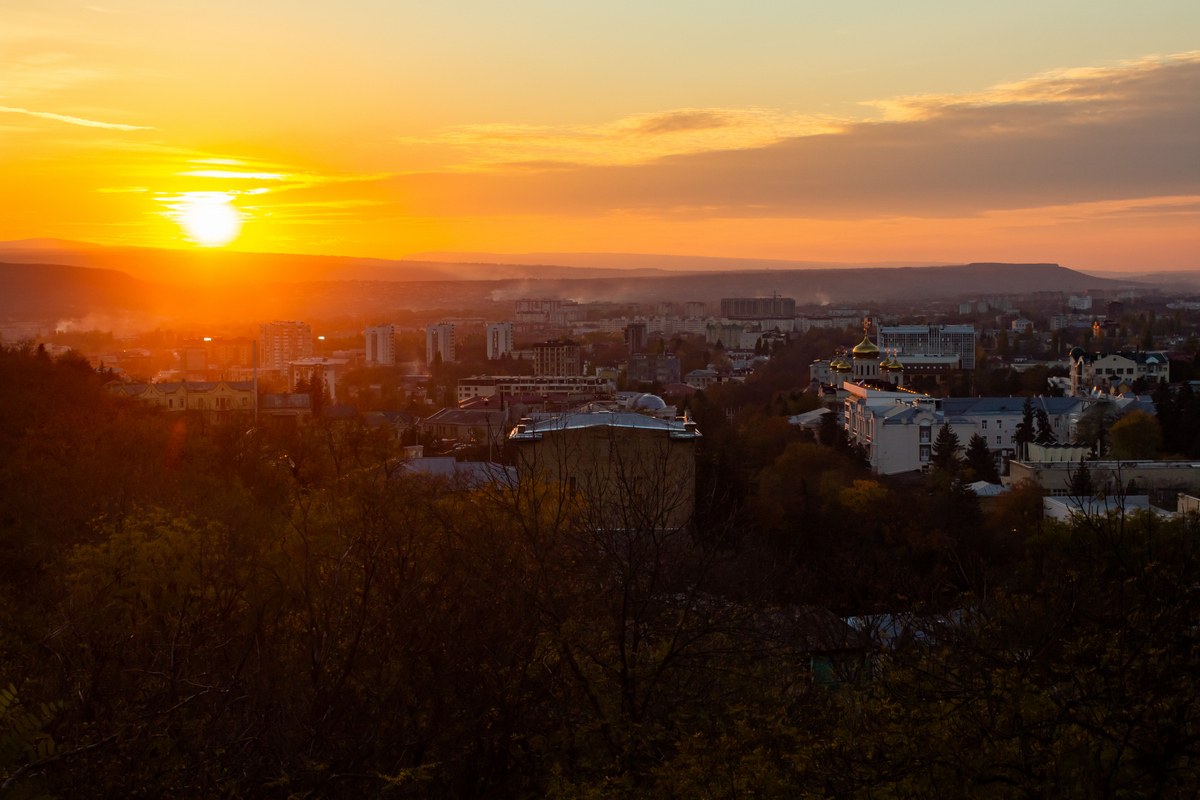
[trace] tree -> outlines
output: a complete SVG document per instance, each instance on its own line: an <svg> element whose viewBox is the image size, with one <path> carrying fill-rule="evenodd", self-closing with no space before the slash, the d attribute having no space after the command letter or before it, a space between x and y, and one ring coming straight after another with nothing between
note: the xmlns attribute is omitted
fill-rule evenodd
<svg viewBox="0 0 1200 800"><path fill-rule="evenodd" d="M1007 334L1004 330L1001 330L997 336L996 345L996 354L1002 358L1006 358L1009 354L1009 342Z"/></svg>
<svg viewBox="0 0 1200 800"><path fill-rule="evenodd" d="M1018 455L1023 458L1028 457L1027 445L1035 439L1035 417L1032 399L1027 397L1024 403L1022 414L1022 420L1016 427L1014 439L1018 447Z"/></svg>
<svg viewBox="0 0 1200 800"><path fill-rule="evenodd" d="M1162 431L1156 418L1140 410L1133 410L1112 425L1109 432L1111 437L1111 455L1118 459L1154 459L1162 448L1163 440Z"/></svg>
<svg viewBox="0 0 1200 800"><path fill-rule="evenodd" d="M976 480L984 480L990 483L999 483L1000 477L994 459L988 447L987 440L976 432L971 438L966 449L964 460L966 466Z"/></svg>
<svg viewBox="0 0 1200 800"><path fill-rule="evenodd" d="M1086 461L1081 457L1078 467L1069 473L1068 496L1075 498L1089 498L1095 494L1095 488L1090 469Z"/></svg>
<svg viewBox="0 0 1200 800"><path fill-rule="evenodd" d="M1098 458L1104 455L1107 449L1107 441L1109 437L1109 416L1112 406L1110 402L1103 400L1094 404L1081 418L1077 429L1079 440L1093 446L1095 455Z"/></svg>
<svg viewBox="0 0 1200 800"><path fill-rule="evenodd" d="M940 429L933 446L932 461L938 467L947 471L953 471L958 464L957 454L960 447L960 441L947 421Z"/></svg>
<svg viewBox="0 0 1200 800"><path fill-rule="evenodd" d="M1043 445L1050 445L1057 443L1057 437L1052 428L1047 411L1043 408L1039 407L1036 412L1037 431L1035 439L1036 443Z"/></svg>

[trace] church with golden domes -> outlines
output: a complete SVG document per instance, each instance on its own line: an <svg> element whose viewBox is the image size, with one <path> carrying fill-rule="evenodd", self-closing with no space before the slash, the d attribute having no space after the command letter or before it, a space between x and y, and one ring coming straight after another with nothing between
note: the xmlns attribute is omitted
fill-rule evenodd
<svg viewBox="0 0 1200 800"><path fill-rule="evenodd" d="M899 387L904 385L904 367L898 359L896 353L883 353L881 359L881 350L871 339L869 334L865 329L863 339L849 353L837 352L829 362L818 361L809 369L814 381L840 389L845 382L875 381Z"/></svg>

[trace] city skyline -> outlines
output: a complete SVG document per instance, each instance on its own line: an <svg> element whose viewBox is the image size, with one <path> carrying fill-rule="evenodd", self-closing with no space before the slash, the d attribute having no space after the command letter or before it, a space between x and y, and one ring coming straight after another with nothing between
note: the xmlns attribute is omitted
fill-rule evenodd
<svg viewBox="0 0 1200 800"><path fill-rule="evenodd" d="M874 2L829 9L812 4L555 6L537 3L439 8L397 4L180 4L163 7L139 0L94 7L20 1L0 12L0 39L10 57L0 73L0 239L56 237L116 245L192 247L199 243L246 251L396 257L428 251L631 252L783 259L1054 262L1078 269L1139 271L1196 268L1200 86L1200 9L1184 3L1009 4L1002 8L931 3L901 9Z"/></svg>

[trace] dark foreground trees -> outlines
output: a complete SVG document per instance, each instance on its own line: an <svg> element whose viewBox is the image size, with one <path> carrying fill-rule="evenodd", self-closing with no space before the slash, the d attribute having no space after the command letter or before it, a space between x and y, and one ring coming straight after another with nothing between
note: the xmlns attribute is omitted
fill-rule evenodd
<svg viewBox="0 0 1200 800"><path fill-rule="evenodd" d="M509 797L1094 796L1195 794L1200 535L1193 520L1039 526L1037 493L1021 488L985 512L953 486L916 489L873 481L854 456L809 440L789 443L755 479L756 492L746 509L708 513L702 530L652 523L669 494L643 482L623 525L612 524L613 509L545 483L467 491L397 471L390 443L356 427L250 428L153 413L108 399L90 371L11 351L0 354L0 547L0 687L0 797ZM802 620L818 597L877 637L864 681L815 686Z"/></svg>

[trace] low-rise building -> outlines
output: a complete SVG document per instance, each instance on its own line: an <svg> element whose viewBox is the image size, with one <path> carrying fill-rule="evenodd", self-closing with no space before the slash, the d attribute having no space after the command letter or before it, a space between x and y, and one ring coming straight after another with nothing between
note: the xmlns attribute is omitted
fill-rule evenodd
<svg viewBox="0 0 1200 800"><path fill-rule="evenodd" d="M953 398L937 399L913 392L880 390L858 383L846 382L843 386L846 393L844 424L849 435L866 449L873 471L883 475L927 469L932 461L933 445L938 430L947 422L964 448L975 434L983 437L999 466L1018 455L1016 428L1023 418L1025 398ZM1055 437L1060 441L1073 441L1076 425L1092 403L1083 398L1032 397L1035 409L1045 412Z"/></svg>
<svg viewBox="0 0 1200 800"><path fill-rule="evenodd" d="M190 410L217 413L240 411L253 413L255 405L255 391L253 381L240 382L236 381L148 383L124 383L113 381L108 385L109 391L170 412L177 412Z"/></svg>
<svg viewBox="0 0 1200 800"><path fill-rule="evenodd" d="M441 410L420 422L421 432L437 438L476 443L498 445L502 442L510 427L507 423L508 413L503 410L487 410L449 408Z"/></svg>
<svg viewBox="0 0 1200 800"><path fill-rule="evenodd" d="M1082 462L1088 473L1093 494L1108 497L1124 495L1147 495L1156 506L1174 510L1177 497L1182 494L1196 495L1200 490L1200 461L1120 461L1104 460ZM1073 478L1081 468L1081 461L1034 462L1022 460L1010 464L1010 478L1012 483L1028 480L1041 487L1046 494L1057 497L1070 497Z"/></svg>
<svg viewBox="0 0 1200 800"><path fill-rule="evenodd" d="M1077 347L1070 352L1071 370L1071 394L1076 396L1095 393L1123 394L1133 391L1133 383L1143 378L1151 387L1169 382L1169 358L1165 352L1128 352L1104 354L1087 352Z"/></svg>
<svg viewBox="0 0 1200 800"><path fill-rule="evenodd" d="M596 397L612 396L616 389L615 380L607 375L575 376L475 376L458 380L457 399L460 403L476 397L485 397L498 394L509 395L565 395L568 400L584 401Z"/></svg>
<svg viewBox="0 0 1200 800"><path fill-rule="evenodd" d="M319 357L310 357L287 362L287 386L294 391L302 381L309 385L320 384L324 386L332 400L338 400L338 386L341 378L351 367L349 359L335 359Z"/></svg>
<svg viewBox="0 0 1200 800"><path fill-rule="evenodd" d="M690 523L695 501L695 449L701 433L690 420L666 420L631 412L585 411L560 415L542 421L521 420L509 435L520 479L560 486L562 501L576 503L587 524L599 528L626 529L632 526L650 529L680 528Z"/></svg>
<svg viewBox="0 0 1200 800"><path fill-rule="evenodd" d="M275 393L262 395L260 399L259 416L268 419L297 421L303 419L310 418L312 414L312 396L307 393Z"/></svg>
<svg viewBox="0 0 1200 800"><path fill-rule="evenodd" d="M722 382L722 374L711 366L697 369L688 373L684 378L686 385L701 391L706 390L714 384Z"/></svg>

